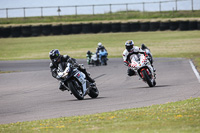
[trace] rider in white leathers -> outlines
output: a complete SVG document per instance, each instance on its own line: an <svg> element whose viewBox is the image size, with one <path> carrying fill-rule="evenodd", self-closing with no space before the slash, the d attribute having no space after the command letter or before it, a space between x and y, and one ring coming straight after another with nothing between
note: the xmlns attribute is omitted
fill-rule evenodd
<svg viewBox="0 0 200 133"><path fill-rule="evenodd" d="M153 59L149 49L143 44L141 46L141 48L140 48L136 46L134 46L134 42L131 40L129 40L125 42L125 47L127 48L123 51L123 55L124 65L128 66L128 68L127 72L129 76L137 75L136 74L136 72L134 70L130 69L131 59L134 58L135 60L139 60L140 56L139 58L139 53L146 54L148 55L148 58L151 64L153 64ZM143 50L148 49L148 53L147 53ZM153 68L153 65L152 66ZM154 70L155 72L155 69Z"/></svg>

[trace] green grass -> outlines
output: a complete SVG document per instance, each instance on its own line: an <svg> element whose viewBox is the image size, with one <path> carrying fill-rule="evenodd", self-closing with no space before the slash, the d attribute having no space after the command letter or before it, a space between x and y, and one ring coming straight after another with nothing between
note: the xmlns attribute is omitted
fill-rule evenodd
<svg viewBox="0 0 200 133"><path fill-rule="evenodd" d="M194 11L173 11L153 12L148 12L130 11L128 12L124 11L112 13L111 14L109 13L93 15L75 15L61 16L62 17L57 16L42 17L36 17L16 18L0 18L0 25L13 24L23 24L42 23L63 23L82 22L101 21L111 21L118 20L122 21L122 20L149 19L157 19L176 18L186 18L184 19L194 18L198 19L200 16L200 10L196 10Z"/></svg>
<svg viewBox="0 0 200 133"><path fill-rule="evenodd" d="M151 50L154 57L174 57L189 58L193 60L200 71L200 43L199 45L200 39L200 31L158 31L156 32L136 32L124 33L90 34L65 35L55 36L28 37L26 38L0 38L0 60L13 60L36 59L48 59L48 54L51 49L59 49L62 54L67 54L75 58L85 58L86 52L89 50L95 53L98 42L102 42L107 49L109 53L109 58L114 57L122 57L122 53L125 48L124 45L125 41L130 39L134 40L136 46L140 46L143 43L147 45Z"/></svg>
<svg viewBox="0 0 200 133"><path fill-rule="evenodd" d="M159 105L154 105L147 107L137 108L131 109L127 109L111 112L80 116L58 118L26 122L20 122L8 124L4 124L0 125L0 132L4 133L21 132L30 132L28 133L35 132L72 132L76 133L96 132L100 133L109 132L121 133L122 132L142 132L146 133L157 132L171 132L175 133L179 132L183 133L200 132L200 98L191 98L187 100Z"/></svg>

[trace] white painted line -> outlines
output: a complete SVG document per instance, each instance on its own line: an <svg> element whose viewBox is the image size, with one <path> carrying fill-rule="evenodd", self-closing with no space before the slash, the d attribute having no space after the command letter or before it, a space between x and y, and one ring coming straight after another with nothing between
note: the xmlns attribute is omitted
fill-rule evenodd
<svg viewBox="0 0 200 133"><path fill-rule="evenodd" d="M200 84L200 76L196 68L191 60L189 60L191 66Z"/></svg>

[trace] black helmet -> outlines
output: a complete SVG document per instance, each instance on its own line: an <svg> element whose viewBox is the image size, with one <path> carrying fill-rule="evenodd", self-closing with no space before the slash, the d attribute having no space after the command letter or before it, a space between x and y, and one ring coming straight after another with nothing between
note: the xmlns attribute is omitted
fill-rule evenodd
<svg viewBox="0 0 200 133"><path fill-rule="evenodd" d="M50 51L49 54L50 59L54 62L57 62L60 57L60 53L58 49L54 49Z"/></svg>
<svg viewBox="0 0 200 133"><path fill-rule="evenodd" d="M130 52L134 45L134 42L131 40L129 40L125 42L125 46L128 52Z"/></svg>

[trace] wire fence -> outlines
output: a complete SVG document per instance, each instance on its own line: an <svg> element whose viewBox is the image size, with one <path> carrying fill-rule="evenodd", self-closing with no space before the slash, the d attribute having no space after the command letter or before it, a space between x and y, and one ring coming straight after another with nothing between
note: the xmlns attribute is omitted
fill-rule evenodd
<svg viewBox="0 0 200 133"><path fill-rule="evenodd" d="M111 13L119 11L127 11L125 12L132 11L140 11L144 12L153 11L160 11L158 12L167 11L190 10L193 11L194 9L194 4L193 0L165 0L167 1L152 2L148 2L130 3L112 4L108 4L88 5L84 5L64 6L56 6L36 7L30 7L10 8L1 8L0 11L0 18L5 18L22 17L26 18L27 17L34 17L38 16L42 17L49 16L54 16L75 15L79 15L86 14L93 15L98 14Z"/></svg>

